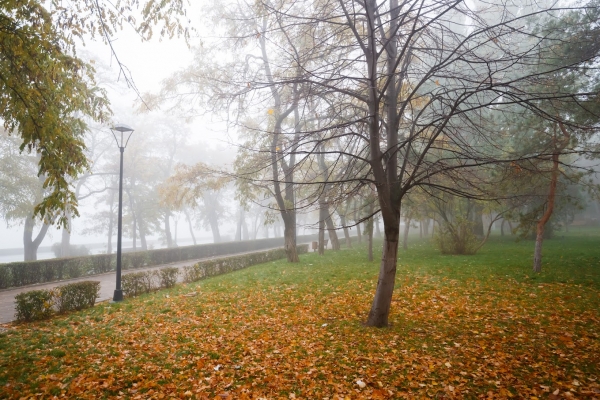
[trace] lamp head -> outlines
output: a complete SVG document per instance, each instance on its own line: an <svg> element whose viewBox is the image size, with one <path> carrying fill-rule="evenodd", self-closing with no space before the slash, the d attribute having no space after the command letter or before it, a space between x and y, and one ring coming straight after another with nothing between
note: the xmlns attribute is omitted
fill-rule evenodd
<svg viewBox="0 0 600 400"><path fill-rule="evenodd" d="M110 129L115 130L121 132L121 133L126 132L132 132L135 130L126 124L119 123Z"/></svg>

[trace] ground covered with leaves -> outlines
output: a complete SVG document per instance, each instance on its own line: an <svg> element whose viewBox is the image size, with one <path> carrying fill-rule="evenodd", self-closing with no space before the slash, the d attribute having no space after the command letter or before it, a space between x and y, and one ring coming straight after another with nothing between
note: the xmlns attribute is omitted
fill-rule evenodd
<svg viewBox="0 0 600 400"><path fill-rule="evenodd" d="M597 235L582 233L545 243L545 273L534 276L530 273L533 242L515 243L513 239L496 238L475 256L440 256L426 240L415 240L407 252L400 251L397 283L389 328L377 329L362 326L373 296L377 278L378 262L367 262L364 247L319 255L303 255L300 264L288 264L283 260L114 304L103 304L92 309L40 323L12 326L0 336L0 398L148 398L313 399L480 398L600 398L600 252Z"/></svg>

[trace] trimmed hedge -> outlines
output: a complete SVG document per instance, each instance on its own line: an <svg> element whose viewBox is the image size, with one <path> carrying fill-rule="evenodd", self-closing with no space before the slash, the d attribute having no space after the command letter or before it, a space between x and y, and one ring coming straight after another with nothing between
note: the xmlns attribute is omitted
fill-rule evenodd
<svg viewBox="0 0 600 400"><path fill-rule="evenodd" d="M0 289L50 282L109 272L116 269L116 254L102 254L90 256L42 260L30 262L16 262L5 264L0 264ZM283 246L283 238L262 239L253 241L242 241L200 245L126 253L122 254L122 265L125 270L174 262L254 251ZM296 237L299 243L312 241L317 235L305 235Z"/></svg>
<svg viewBox="0 0 600 400"><path fill-rule="evenodd" d="M49 318L53 312L53 293L49 290L35 290L18 294L15 298L16 302L15 313L15 317L17 321L31 321Z"/></svg>
<svg viewBox="0 0 600 400"><path fill-rule="evenodd" d="M161 269L127 274L122 276L122 288L124 293L129 297L134 297L144 293L146 293L163 288L169 288L174 286L177 281L177 277L179 273L179 269L175 267L167 267Z"/></svg>
<svg viewBox="0 0 600 400"><path fill-rule="evenodd" d="M186 266L183 270L184 282L194 282L209 277L227 273L242 269L253 265L267 262L287 257L284 249L275 249L259 253L246 254L218 259L201 261L192 266ZM299 245L297 248L298 254L308 253L308 245Z"/></svg>
<svg viewBox="0 0 600 400"><path fill-rule="evenodd" d="M158 270L160 282L160 286L166 288L170 288L176 285L179 269L174 267L167 267L162 269Z"/></svg>
<svg viewBox="0 0 600 400"><path fill-rule="evenodd" d="M61 313L71 311L81 310L85 308L93 307L100 291L100 282L96 281L83 281L60 286L53 290L54 304L58 312Z"/></svg>
<svg viewBox="0 0 600 400"><path fill-rule="evenodd" d="M39 320L48 318L53 315L55 311L62 313L63 312L79 310L94 306L95 302L100 290L100 282L96 281L84 281L69 284L57 287L51 290L35 290L18 294L15 298L16 303L15 312L15 316L16 320L21 322Z"/></svg>

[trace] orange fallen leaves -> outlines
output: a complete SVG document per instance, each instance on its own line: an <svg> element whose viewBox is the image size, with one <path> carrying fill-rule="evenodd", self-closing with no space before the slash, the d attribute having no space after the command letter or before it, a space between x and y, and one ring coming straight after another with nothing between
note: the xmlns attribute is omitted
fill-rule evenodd
<svg viewBox="0 0 600 400"><path fill-rule="evenodd" d="M159 294L130 300L125 304L98 307L92 311L37 324L17 326L11 333L0 336L0 398L45 398L66 396L71 398L196 399L370 399L483 397L488 398L564 398L599 397L600 321L597 308L573 310L574 304L563 298L575 292L592 303L599 298L596 289L547 284L536 290L536 298L528 297L529 286L505 282L501 292L493 291L483 283L433 285L425 275L406 279L395 295L391 328L379 330L363 327L356 310L366 312L374 289L370 277L335 287L335 291L315 282L289 287L264 286L260 283L227 291L210 291L191 286L167 298Z"/></svg>

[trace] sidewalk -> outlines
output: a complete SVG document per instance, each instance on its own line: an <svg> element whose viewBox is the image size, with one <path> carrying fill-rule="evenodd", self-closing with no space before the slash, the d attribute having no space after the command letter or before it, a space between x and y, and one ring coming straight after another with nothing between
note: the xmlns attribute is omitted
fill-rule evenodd
<svg viewBox="0 0 600 400"><path fill-rule="evenodd" d="M106 300L112 300L116 284L116 272L112 271L107 273L85 277L33 285L4 290L0 291L0 324L8 323L14 320L15 308L15 296L23 292L42 289L50 289L70 283L85 281L100 281L100 291L99 296L96 301L99 302ZM166 264L143 268L132 269L121 272L124 274L158 269L166 267L176 267L180 269L186 266L191 266L200 261L213 259L224 258L245 254L268 251L273 249L265 249L256 251L237 253L214 257L209 257ZM178 282L182 282L183 276L180 272L178 278Z"/></svg>

